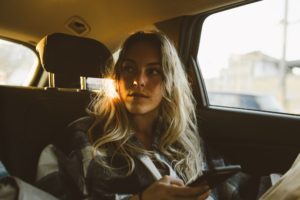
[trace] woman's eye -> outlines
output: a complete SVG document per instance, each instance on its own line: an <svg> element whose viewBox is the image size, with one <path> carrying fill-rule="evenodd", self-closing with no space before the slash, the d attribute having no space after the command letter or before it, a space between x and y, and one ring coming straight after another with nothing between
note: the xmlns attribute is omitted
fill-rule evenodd
<svg viewBox="0 0 300 200"><path fill-rule="evenodd" d="M135 72L134 71L134 67L130 65L127 65L123 66L123 71L129 73Z"/></svg>
<svg viewBox="0 0 300 200"><path fill-rule="evenodd" d="M149 69L148 72L149 75L160 75L161 74L160 70L156 69Z"/></svg>

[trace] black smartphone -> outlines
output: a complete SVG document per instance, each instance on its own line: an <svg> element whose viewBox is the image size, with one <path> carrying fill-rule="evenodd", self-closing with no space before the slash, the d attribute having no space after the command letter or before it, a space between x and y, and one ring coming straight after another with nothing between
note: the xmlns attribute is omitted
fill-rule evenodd
<svg viewBox="0 0 300 200"><path fill-rule="evenodd" d="M241 171L241 166L239 165L229 165L231 166L217 167L216 168L206 171L204 171L203 174L196 179L190 183L187 184L187 186L193 187L204 183L205 182L208 184L211 189L212 189L221 183L238 172Z"/></svg>

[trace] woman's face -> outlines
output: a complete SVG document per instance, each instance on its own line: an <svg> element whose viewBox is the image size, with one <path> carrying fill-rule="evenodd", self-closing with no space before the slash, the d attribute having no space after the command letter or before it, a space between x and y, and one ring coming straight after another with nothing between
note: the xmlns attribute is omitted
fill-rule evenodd
<svg viewBox="0 0 300 200"><path fill-rule="evenodd" d="M125 105L128 111L133 114L146 114L152 112L157 112L162 98L162 76L162 71L160 49L156 46L149 42L145 42L141 41L133 44L127 51L121 64L120 76L120 80L118 82L119 93L121 98Z"/></svg>

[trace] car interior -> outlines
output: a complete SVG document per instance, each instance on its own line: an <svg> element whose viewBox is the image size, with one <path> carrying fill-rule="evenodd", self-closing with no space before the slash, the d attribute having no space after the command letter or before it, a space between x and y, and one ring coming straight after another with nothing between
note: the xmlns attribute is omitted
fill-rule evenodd
<svg viewBox="0 0 300 200"><path fill-rule="evenodd" d="M271 173L283 173L287 171L300 151L299 135L300 119L299 114L263 111L210 105L202 69L197 59L197 55L203 38L201 34L206 18L216 13L262 2L254 0L202 0L186 1L182 0L122 1L75 1L71 0L59 1L39 1L31 0L23 1L12 0L0 2L0 38L26 46L36 53L39 60L29 82L26 86L0 84L0 128L0 159L10 173L30 183L34 183L37 164L40 153L45 146L51 143L54 137L61 133L68 124L78 118L87 115L86 109L96 92L87 89L86 84L87 77L104 78L106 68L110 65L121 43L129 34L139 30L158 30L164 32L174 43L185 66L197 104L200 134L204 141L230 163L241 165L244 172L256 175L267 175ZM217 32L218 36L223 32ZM225 24L222 28L226 30Z"/></svg>

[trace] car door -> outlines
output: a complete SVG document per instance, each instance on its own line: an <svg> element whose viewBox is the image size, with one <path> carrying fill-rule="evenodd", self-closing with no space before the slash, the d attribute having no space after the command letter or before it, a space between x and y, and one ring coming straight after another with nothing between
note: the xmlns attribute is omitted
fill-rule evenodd
<svg viewBox="0 0 300 200"><path fill-rule="evenodd" d="M183 59L188 69L197 102L201 133L205 141L214 149L225 157L229 162L241 164L244 171L255 174L262 175L276 172L283 173L290 167L300 150L300 119L299 102L300 77L298 70L288 67L288 63L300 59L296 48L293 44L298 41L296 35L300 33L299 21L293 25L289 25L289 20L299 19L299 9L298 2L291 0L289 6L286 0L274 1L267 0L248 4L240 3L186 18L184 25L181 30L180 51ZM228 92L238 95L242 93L251 94L251 96L265 95L274 97L284 109L282 111L259 108L243 107L233 102L213 103L209 97L209 92ZM273 102L266 100L265 104L270 107ZM224 100L225 96L220 96L218 100ZM287 29L292 31L287 34Z"/></svg>

